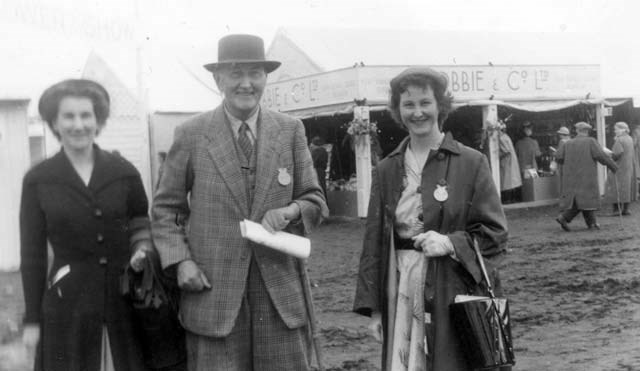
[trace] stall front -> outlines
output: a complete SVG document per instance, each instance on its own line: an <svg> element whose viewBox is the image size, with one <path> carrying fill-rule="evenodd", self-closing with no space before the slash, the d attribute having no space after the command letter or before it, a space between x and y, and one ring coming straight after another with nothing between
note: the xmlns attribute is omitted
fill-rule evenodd
<svg viewBox="0 0 640 371"><path fill-rule="evenodd" d="M526 178L515 205L526 206L555 202L557 195L555 174L550 168L552 157L551 149L557 141L555 132L562 126L571 126L578 121L588 121L596 130L595 135L601 144L605 144L605 118L611 106L621 104L626 100L604 101L600 95L600 67L596 65L535 65L459 66L434 66L449 79L456 109L445 122L445 130L451 131L456 139L467 145L482 151L488 156L496 185L500 190L500 176L498 130L500 121L506 121L508 134L515 144L521 135L524 122L529 120L533 127L533 137L540 144L539 171ZM389 80L409 66L357 66L268 84L262 102L266 107L288 113L303 119L309 139L317 135L330 144L332 159L329 163L327 196L332 215L366 216L372 164L393 150L406 134L391 118L386 109ZM605 173L600 169L600 180L603 185Z"/></svg>

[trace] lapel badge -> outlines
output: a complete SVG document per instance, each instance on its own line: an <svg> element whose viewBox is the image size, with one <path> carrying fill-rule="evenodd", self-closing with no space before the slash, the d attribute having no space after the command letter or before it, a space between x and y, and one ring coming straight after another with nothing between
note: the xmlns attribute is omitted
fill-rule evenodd
<svg viewBox="0 0 640 371"><path fill-rule="evenodd" d="M448 198L448 193L447 188L446 181L441 180L437 184L433 194L434 198L439 202L443 202L447 200Z"/></svg>
<svg viewBox="0 0 640 371"><path fill-rule="evenodd" d="M282 186L286 186L290 184L291 182L291 177L289 173L287 172L287 168L279 168L278 171L279 172L278 177L278 181Z"/></svg>

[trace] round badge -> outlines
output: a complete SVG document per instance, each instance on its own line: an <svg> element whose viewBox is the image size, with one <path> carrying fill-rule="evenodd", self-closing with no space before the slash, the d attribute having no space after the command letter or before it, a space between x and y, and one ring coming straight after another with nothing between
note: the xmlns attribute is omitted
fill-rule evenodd
<svg viewBox="0 0 640 371"><path fill-rule="evenodd" d="M291 177L286 168L282 168L278 169L279 172L278 177L278 181L281 185L285 186L290 184L291 182Z"/></svg>
<svg viewBox="0 0 640 371"><path fill-rule="evenodd" d="M440 202L445 202L448 198L448 193L446 187L447 186L437 185L435 190L433 194L435 199Z"/></svg>

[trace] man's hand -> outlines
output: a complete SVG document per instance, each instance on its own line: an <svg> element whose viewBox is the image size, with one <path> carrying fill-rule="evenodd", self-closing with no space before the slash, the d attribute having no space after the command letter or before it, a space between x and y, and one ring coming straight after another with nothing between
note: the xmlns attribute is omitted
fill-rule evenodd
<svg viewBox="0 0 640 371"><path fill-rule="evenodd" d="M205 275L192 260L185 260L180 262L177 268L177 281L179 288L183 290L196 292L211 288L209 281Z"/></svg>
<svg viewBox="0 0 640 371"><path fill-rule="evenodd" d="M266 212L263 218L261 223L264 228L268 231L272 233L279 231L283 229L288 225L290 221L294 220L300 217L300 207L294 202L289 205L282 208L272 209Z"/></svg>
<svg viewBox="0 0 640 371"><path fill-rule="evenodd" d="M142 240L137 243L134 249L134 253L131 258L129 263L132 268L135 272L141 272L144 268L144 261L147 257L147 254L153 251L153 248L150 241L146 240Z"/></svg>
<svg viewBox="0 0 640 371"><path fill-rule="evenodd" d="M424 252L425 256L430 257L436 257L452 255L454 254L453 244L447 236L431 230L413 237L414 243L415 248Z"/></svg>
<svg viewBox="0 0 640 371"><path fill-rule="evenodd" d="M371 319L368 326L367 326L369 330L372 335L378 342L382 342L383 340L383 330L382 326L381 313L377 312L375 312L371 314Z"/></svg>

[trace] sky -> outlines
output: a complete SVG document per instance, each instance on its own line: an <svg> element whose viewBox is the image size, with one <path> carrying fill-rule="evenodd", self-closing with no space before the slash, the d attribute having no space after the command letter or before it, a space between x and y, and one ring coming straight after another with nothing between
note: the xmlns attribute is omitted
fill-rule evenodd
<svg viewBox="0 0 640 371"><path fill-rule="evenodd" d="M602 50L608 62L616 64L612 71L629 76L629 92L640 97L640 33L637 29L635 19L640 12L640 2L629 0L538 0L534 1L502 0L467 1L457 0L246 0L239 1L178 0L0 0L0 39L4 39L4 48L20 49L21 45L51 39L53 54L57 45L62 54L70 55L77 51L75 45L94 47L104 54L117 55L124 45L131 45L127 50L135 54L137 46L142 45L147 61L173 55L181 62L200 58L207 62L216 60L217 39L229 33L252 33L263 37L267 48L279 27L362 28L407 29L406 37L410 39L414 28L437 30L517 32L555 32L582 33L594 39L594 48ZM13 52L14 62L0 61L0 67L20 66L20 53ZM130 84L136 79L134 74L124 77Z"/></svg>

